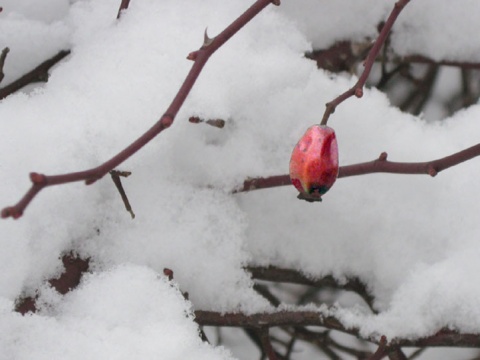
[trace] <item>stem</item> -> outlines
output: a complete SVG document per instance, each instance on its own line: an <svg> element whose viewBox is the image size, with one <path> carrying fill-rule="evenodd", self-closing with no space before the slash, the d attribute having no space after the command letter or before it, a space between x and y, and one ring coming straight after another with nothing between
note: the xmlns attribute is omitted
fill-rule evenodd
<svg viewBox="0 0 480 360"><path fill-rule="evenodd" d="M91 184L100 179L134 154L164 130L171 126L177 114L210 56L244 26L266 7L272 3L279 6L279 0L258 0L234 21L217 36L207 42L198 50L189 54L188 59L193 60L194 64L185 79L169 107L160 119L148 130L136 140L119 153L104 163L94 168L88 170L58 175L46 175L34 173L30 175L33 184L30 189L16 205L3 209L0 217L5 218L9 217L18 218L22 215L25 209L35 196L39 192L45 187L79 181L85 181L87 185Z"/></svg>
<svg viewBox="0 0 480 360"><path fill-rule="evenodd" d="M474 158L480 155L480 144L478 144L448 156L432 161L412 163L395 162L387 161L387 153L382 153L378 159L369 162L354 164L346 166L340 166L339 171L338 178L362 175L373 173L417 174L426 174L433 177L442 171ZM244 192L260 189L291 185L290 179L289 175L278 175L265 178L247 178L242 187L232 191L233 193Z"/></svg>
<svg viewBox="0 0 480 360"><path fill-rule="evenodd" d="M378 55L382 46L386 40L391 29L401 11L407 4L411 0L398 0L390 14L373 46L370 50L364 63L364 70L354 86L333 100L326 104L326 108L320 125L326 125L330 116L335 110L338 105L347 99L354 95L359 98L363 96L363 88L366 82L376 58Z"/></svg>

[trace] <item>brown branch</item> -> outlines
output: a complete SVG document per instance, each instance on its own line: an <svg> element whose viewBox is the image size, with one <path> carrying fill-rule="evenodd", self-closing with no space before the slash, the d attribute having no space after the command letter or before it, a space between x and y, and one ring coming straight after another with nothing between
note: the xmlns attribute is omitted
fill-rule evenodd
<svg viewBox="0 0 480 360"><path fill-rule="evenodd" d="M396 162L387 161L387 153L382 153L378 159L368 162L343 166L339 168L338 178L362 175L374 173L414 174L425 174L433 177L442 171L474 158L480 155L480 144L478 144L448 156L432 161L412 163ZM265 178L247 178L244 182L243 186L232 191L234 193L277 187L291 184L289 175L278 175Z"/></svg>
<svg viewBox="0 0 480 360"><path fill-rule="evenodd" d="M231 327L254 328L259 329L267 327L277 327L290 326L294 327L317 326L339 331L348 334L359 337L359 329L350 327L346 328L339 320L332 316L322 316L321 313L310 311L284 311L269 313L255 313L247 315L242 313L225 313L210 311L197 310L195 313L195 321L202 326L214 326ZM394 339L388 343L384 349L386 355L401 347L459 347L480 348L480 334L463 334L452 330L444 329L431 336L417 339ZM369 338L364 340L380 345L378 340Z"/></svg>
<svg viewBox="0 0 480 360"><path fill-rule="evenodd" d="M309 278L303 274L295 270L289 269L284 269L271 266L267 267L247 267L246 270L251 273L253 279L268 281L290 283L312 286L313 287L322 288L326 287L356 292L367 304L374 313L375 311L373 308L373 298L367 290L365 285L358 278L349 278L346 282L341 284L332 276L325 276L319 279L315 279Z"/></svg>
<svg viewBox="0 0 480 360"><path fill-rule="evenodd" d="M195 313L195 321L203 326L243 327L260 329L265 327L292 326L319 326L341 331L353 335L358 335L358 329L352 328L346 329L339 320L331 316L325 317L321 313L312 311L284 311L269 313L256 313L249 315L241 313L224 313L209 311L197 310Z"/></svg>
<svg viewBox="0 0 480 360"><path fill-rule="evenodd" d="M62 257L62 261L64 269L60 277L48 280L48 283L58 292L63 295L67 293L78 286L83 275L85 273L89 270L90 259L83 259L70 252ZM26 297L18 300L16 304L15 310L23 315L29 312L37 312L36 302L36 298L32 297Z"/></svg>
<svg viewBox="0 0 480 360"><path fill-rule="evenodd" d="M130 1L131 0L121 0L121 3L117 14L117 18L118 20L121 16L122 11L127 9L129 5Z"/></svg>
<svg viewBox="0 0 480 360"><path fill-rule="evenodd" d="M261 344L262 348L262 352L267 356L269 360L278 360L277 356L273 347L269 336L269 332L268 328L263 328L259 330L258 329L258 334Z"/></svg>
<svg viewBox="0 0 480 360"><path fill-rule="evenodd" d="M111 159L96 167L88 170L58 175L47 175L35 173L30 174L32 185L30 189L16 205L3 209L1 213L2 218L12 217L16 219L22 215L25 209L35 196L38 193L44 188L48 186L58 185L72 182L83 181L87 184L91 184L100 179L123 162L134 154L164 130L171 126L178 112L196 81L206 63L212 54L225 43L237 32L266 7L272 3L279 6L280 0L257 0L256 2L213 39L206 38L205 44L200 49L189 54L188 59L194 61L193 65L169 107L160 119L148 130L140 137Z"/></svg>
<svg viewBox="0 0 480 360"><path fill-rule="evenodd" d="M44 83L48 78L48 70L68 55L70 54L70 50L62 50L51 58L45 61L32 70L13 82L0 89L0 100L5 98L15 92L21 89L25 86L31 83L43 81Z"/></svg>
<svg viewBox="0 0 480 360"><path fill-rule="evenodd" d="M130 204L127 196L123 187L120 177L127 177L131 175L131 172L123 171L112 170L110 173L112 179L117 189L121 196L123 202L126 209L130 214L133 220L135 217L135 215Z"/></svg>
<svg viewBox="0 0 480 360"><path fill-rule="evenodd" d="M418 55L411 55L409 56L402 57L395 61L397 62L404 63L418 63L423 64L442 65L447 66L458 67L464 69L480 69L480 63L468 62L456 61L442 60L436 61L424 56Z"/></svg>
<svg viewBox="0 0 480 360"><path fill-rule="evenodd" d="M4 72L4 68L5 62L7 55L10 50L8 47L5 47L2 51L0 55L0 82L2 81L5 75Z"/></svg>
<svg viewBox="0 0 480 360"><path fill-rule="evenodd" d="M386 348L387 342L387 340L385 336L382 336L378 345L377 351L370 357L369 356L368 360L380 360L384 358L387 354Z"/></svg>
<svg viewBox="0 0 480 360"><path fill-rule="evenodd" d="M353 87L326 104L326 108L320 125L326 125L330 116L335 110L338 105L347 99L355 95L355 96L359 98L363 96L363 88L366 82L376 58L378 55L382 46L386 40L391 29L402 9L407 5L410 0L398 0L381 30L374 44L370 50L364 63L364 70L357 82Z"/></svg>

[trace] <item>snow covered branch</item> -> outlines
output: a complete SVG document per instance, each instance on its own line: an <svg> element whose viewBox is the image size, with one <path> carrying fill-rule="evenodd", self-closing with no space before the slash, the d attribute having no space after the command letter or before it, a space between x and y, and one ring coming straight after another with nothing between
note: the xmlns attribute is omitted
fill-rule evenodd
<svg viewBox="0 0 480 360"><path fill-rule="evenodd" d="M392 162L387 160L387 153L381 153L378 159L372 161L344 166L339 167L338 178L362 175L374 173L415 174L425 174L433 177L442 171L474 158L480 155L480 143L476 145L442 158L433 161L410 163L402 162ZM235 193L275 187L289 185L291 184L289 175L277 175L277 176L253 178L247 178L242 187L233 191Z"/></svg>
<svg viewBox="0 0 480 360"><path fill-rule="evenodd" d="M30 179L32 182L32 186L17 204L3 209L1 213L1 218L6 218L11 217L15 219L21 217L27 206L42 189L49 186L64 184L72 182L83 181L88 185L94 183L129 158L164 130L170 127L174 121L175 117L180 109L210 56L244 26L266 7L272 3L276 5L280 4L280 0L257 0L254 4L227 27L218 35L211 39L205 35L205 41L200 49L189 54L187 58L195 62L170 105L160 119L148 130L140 137L111 159L96 167L88 170L58 175L47 175L36 173L30 173Z"/></svg>
<svg viewBox="0 0 480 360"><path fill-rule="evenodd" d="M4 87L0 88L0 100L5 98L11 94L21 89L25 86L32 83L36 82L45 81L48 79L48 70L71 53L69 50L62 50L52 57L43 62L33 69L14 81ZM1 66L5 60L6 52L4 57L2 51L2 56L0 60Z"/></svg>
<svg viewBox="0 0 480 360"><path fill-rule="evenodd" d="M310 278L300 272L290 269L284 269L272 266L267 267L249 267L245 269L251 273L253 279L275 282L300 284L320 288L326 287L356 292L363 299L373 312L373 298L363 283L359 279L355 278L348 279L344 282L340 283L332 276L325 276L319 279Z"/></svg>
<svg viewBox="0 0 480 360"><path fill-rule="evenodd" d="M381 49L387 38L390 31L398 16L403 9L409 2L411 0L400 0L396 2L394 7L388 18L382 28L378 37L370 50L364 63L364 71L354 86L333 100L327 103L326 108L320 125L326 125L331 114L333 114L338 105L347 99L355 95L358 99L363 96L363 88L367 80L373 65Z"/></svg>

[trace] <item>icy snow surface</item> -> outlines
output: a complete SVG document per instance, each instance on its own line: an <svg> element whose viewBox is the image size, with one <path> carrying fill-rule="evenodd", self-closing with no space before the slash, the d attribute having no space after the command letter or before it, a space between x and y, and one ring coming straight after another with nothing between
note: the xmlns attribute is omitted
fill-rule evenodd
<svg viewBox="0 0 480 360"><path fill-rule="evenodd" d="M477 332L480 319L479 210L479 160L474 159L431 178L427 176L371 175L339 179L321 203L298 202L293 186L233 195L229 192L249 177L286 174L291 150L306 128L320 120L325 103L352 85L356 79L324 73L302 55L305 51L343 39L375 37L377 24L387 16L395 1L285 0L280 8L269 6L210 59L173 125L120 167L134 174L123 182L137 217L132 222L108 176L89 188L79 183L44 189L18 221L1 221L0 254L0 358L56 358L63 349L62 358L131 358L134 353L150 359L160 352L163 359L231 359L229 352L200 343L191 315L191 305L160 275L165 267L172 268L181 291L188 291L194 309L254 312L270 311L269 304L252 289L252 282L242 267L251 264L296 268L312 276L332 274L340 279L355 275L368 284L381 315L373 315L359 308L335 311L347 326L359 326L363 335L380 334L413 338L432 334L446 326L467 332ZM113 156L152 125L166 109L191 66L185 55L201 46L206 25L212 37L245 10L248 2L237 0L168 1L134 0L119 21L115 21L119 0L44 1L45 6L35 10L33 0L3 1L0 17L0 47L10 46L3 86L62 49L72 49L72 54L52 71L50 80L30 93L15 94L0 102L0 206L12 205L27 191L29 171L57 174L94 167ZM342 165L373 160L385 150L392 161L424 161L441 157L478 143L480 130L480 106L474 106L441 123L430 124L393 108L381 92L365 90L364 98L348 100L338 108L328 124L336 129ZM438 59L480 61L479 45L468 34L479 34L478 1L412 0L394 28L393 45L400 54L418 53ZM79 287L64 297L54 294L44 281L61 273L61 254L72 250L92 260L92 272ZM16 297L33 294L39 289L40 313L24 317L11 311ZM223 130L186 121L191 115L228 120Z"/></svg>

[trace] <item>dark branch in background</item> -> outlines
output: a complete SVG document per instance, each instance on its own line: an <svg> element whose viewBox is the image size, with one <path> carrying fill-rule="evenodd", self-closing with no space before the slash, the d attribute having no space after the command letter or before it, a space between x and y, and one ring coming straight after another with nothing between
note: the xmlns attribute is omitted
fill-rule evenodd
<svg viewBox="0 0 480 360"><path fill-rule="evenodd" d="M122 171L112 170L110 173L112 179L115 185L121 196L122 200L124 203L126 209L130 214L133 220L135 217L135 215L130 204L127 196L124 190L120 177L127 177L131 175L131 172L126 171Z"/></svg>
<svg viewBox="0 0 480 360"><path fill-rule="evenodd" d="M118 20L121 17L122 11L127 9L129 5L130 1L131 0L121 0L121 3L118 11L117 18Z"/></svg>
<svg viewBox="0 0 480 360"><path fill-rule="evenodd" d="M338 178L362 175L374 173L417 174L426 174L434 177L440 172L449 168L476 157L480 155L480 143L471 147L440 159L426 162L411 163L395 162L387 161L387 153L382 153L377 160L368 162L344 166L339 167ZM233 193L244 192L261 189L283 186L291 184L289 175L279 175L263 178L247 178L242 187L233 191Z"/></svg>
<svg viewBox="0 0 480 360"><path fill-rule="evenodd" d="M396 61L402 63L417 63L422 64L441 65L448 66L457 67L465 69L475 69L480 70L480 63L453 61L444 60L436 61L421 55L413 55L407 56L401 58Z"/></svg>
<svg viewBox="0 0 480 360"><path fill-rule="evenodd" d="M262 328L257 331L257 332L261 342L263 353L267 356L268 360L278 360L277 356L270 340L269 333L269 329L267 328Z"/></svg>
<svg viewBox="0 0 480 360"><path fill-rule="evenodd" d="M160 119L148 130L140 137L111 159L96 167L88 170L58 175L47 175L36 173L31 173L30 178L32 182L32 186L23 197L16 205L3 209L1 213L2 218L11 217L15 219L21 217L25 209L35 196L45 187L80 181L84 181L87 185L91 184L100 179L123 162L134 154L150 141L163 131L171 126L178 112L196 81L206 63L212 54L217 50L245 25L266 7L272 3L279 6L279 0L258 0L218 35L214 39L205 38L205 43L200 49L189 54L187 58L195 62L192 67L169 107Z"/></svg>
<svg viewBox="0 0 480 360"><path fill-rule="evenodd" d="M69 50L62 50L51 58L45 61L35 68L18 79L0 89L0 100L5 98L9 95L21 89L25 86L32 83L37 82L44 82L48 80L48 70L71 53Z"/></svg>
<svg viewBox="0 0 480 360"><path fill-rule="evenodd" d="M2 51L0 55L0 82L2 81L5 75L4 72L4 68L5 62L7 55L10 50L8 47L5 47Z"/></svg>
<svg viewBox="0 0 480 360"><path fill-rule="evenodd" d="M382 336L378 345L378 349L377 350L368 360L380 360L384 358L386 356L387 352L386 350L387 340L385 336Z"/></svg>
<svg viewBox="0 0 480 360"><path fill-rule="evenodd" d="M49 280L48 283L62 295L77 287L84 273L88 272L90 260L88 259L83 259L71 253L63 256L62 259L64 270L59 278ZM25 314L29 312L37 312L36 302L36 298L32 297L20 298L16 303L15 310L21 314Z"/></svg>
<svg viewBox="0 0 480 360"><path fill-rule="evenodd" d="M303 274L295 270L289 269L284 269L271 266L267 267L247 267L246 270L251 273L253 279L263 280L280 283L289 283L306 285L319 288L324 288L326 287L356 292L366 303L374 313L373 304L374 300L363 283L358 278L352 278L343 283L339 283L333 276L325 276L319 279L315 279L309 278Z"/></svg>
<svg viewBox="0 0 480 360"><path fill-rule="evenodd" d="M247 315L242 313L226 313L211 311L198 310L194 312L196 322L203 326L237 327L258 329L275 327L290 326L296 327L313 326L323 327L359 337L359 330L355 328L346 328L339 320L332 316L325 316L318 312L312 311L282 311L270 313L256 313ZM394 339L386 344L385 350L387 353L394 352L401 347L442 347L449 346L475 348L480 348L480 334L463 334L452 330L444 329L431 336L418 339ZM364 339L370 342L379 345L379 341L375 339Z"/></svg>
<svg viewBox="0 0 480 360"><path fill-rule="evenodd" d="M347 99L355 95L355 96L359 98L363 96L363 88L366 82L376 58L398 16L402 10L410 0L398 0L380 32L380 33L374 44L370 50L364 64L364 70L357 82L354 86L333 100L326 104L326 108L320 125L326 125L330 116L335 110L338 105Z"/></svg>

